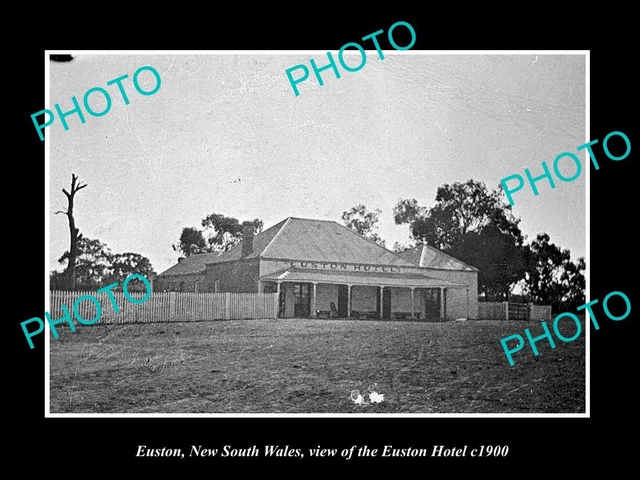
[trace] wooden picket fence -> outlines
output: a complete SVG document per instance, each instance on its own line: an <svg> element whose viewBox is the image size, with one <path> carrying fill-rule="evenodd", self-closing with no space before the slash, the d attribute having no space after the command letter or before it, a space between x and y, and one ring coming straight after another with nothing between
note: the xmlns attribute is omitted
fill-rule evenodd
<svg viewBox="0 0 640 480"><path fill-rule="evenodd" d="M529 320L552 320L552 307L549 305L540 305L530 304L530 311Z"/></svg>
<svg viewBox="0 0 640 480"><path fill-rule="evenodd" d="M478 318L482 319L499 320L523 320L532 321L551 320L551 306L547 305L538 305L522 303L506 302L478 302Z"/></svg>
<svg viewBox="0 0 640 480"><path fill-rule="evenodd" d="M478 302L478 318L485 320L505 320L507 317L507 315L504 302Z"/></svg>
<svg viewBox="0 0 640 480"><path fill-rule="evenodd" d="M122 291L111 292L120 311L116 314L108 293L65 291L51 291L49 313L53 321L64 316L63 305L66 307L71 317L75 317L74 306L81 318L88 322L95 318L97 314L95 302L87 298L79 300L82 296L91 296L97 298L100 304L101 315L97 323L118 324L160 322L209 321L218 320L277 318L277 293L204 293L182 292L153 292L145 302L137 304L126 299ZM139 292L130 292L131 297L139 301L146 295Z"/></svg>

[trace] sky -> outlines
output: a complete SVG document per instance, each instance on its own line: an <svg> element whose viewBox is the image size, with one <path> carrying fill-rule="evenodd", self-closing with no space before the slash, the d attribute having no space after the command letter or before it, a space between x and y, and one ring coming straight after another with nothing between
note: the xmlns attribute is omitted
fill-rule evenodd
<svg viewBox="0 0 640 480"><path fill-rule="evenodd" d="M63 112L73 109L72 96L82 105L86 90L101 86L111 94L112 108L103 116L93 117L82 107L86 124L75 113L66 117L66 132L58 118L45 131L49 173L49 270L62 269L57 260L69 247L68 217L54 213L67 207L63 187L69 191L72 173L88 186L75 196L75 221L84 237L99 239L115 253L134 252L148 257L158 274L175 264L180 254L172 249L184 227L200 227L201 219L214 212L242 220L263 219L265 229L290 216L341 221L342 212L358 204L381 211L378 233L390 248L396 243L410 243L409 225L394 225L392 208L400 199L415 198L421 206L433 207L438 186L474 179L495 190L503 178L530 169L533 176L542 174L542 160L552 169L555 157L563 152L574 152L582 161L582 175L568 184L555 179L555 190L544 179L536 183L540 194L535 197L529 186L514 194L513 212L528 240L545 231L553 243L571 251L573 260L586 255L586 153L575 149L590 140L586 132L586 54L448 54L414 51L385 51L382 61L374 50L368 51L366 65L356 73L341 69L339 80L330 69L322 72L323 86L315 79L308 60L314 58L320 67L328 62L326 52L180 53L158 54L78 53L70 63L49 62L49 110L58 102ZM131 82L135 72L147 64L159 72L162 86L154 95L139 95ZM295 97L285 70L302 63L311 71L308 81L298 84L300 95ZM156 82L150 71L142 71L138 77L142 90L152 91ZM125 74L129 77L121 82L131 103L125 105L116 85L106 83ZM102 112L107 104L98 92L88 98L93 110ZM561 162L559 169L567 178L575 172L575 165ZM344 55L349 66L359 64L358 52Z"/></svg>

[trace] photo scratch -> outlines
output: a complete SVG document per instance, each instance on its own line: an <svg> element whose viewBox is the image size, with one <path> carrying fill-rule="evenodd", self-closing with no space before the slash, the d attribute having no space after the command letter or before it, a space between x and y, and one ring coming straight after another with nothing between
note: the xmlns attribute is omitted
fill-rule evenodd
<svg viewBox="0 0 640 480"><path fill-rule="evenodd" d="M172 62L170 66L163 74L163 76L165 75L170 71L173 66L175 62L175 54L172 59Z"/></svg>
<svg viewBox="0 0 640 480"><path fill-rule="evenodd" d="M127 123L128 127L131 131L136 137L140 142L145 150L146 150L146 146L139 135L137 133L131 126L130 121L130 115L128 110L127 113Z"/></svg>
<svg viewBox="0 0 640 480"><path fill-rule="evenodd" d="M188 77L190 77L195 74L201 72L204 68L205 64L206 65L207 58L205 55L204 60L204 61L201 67L197 70L188 74Z"/></svg>

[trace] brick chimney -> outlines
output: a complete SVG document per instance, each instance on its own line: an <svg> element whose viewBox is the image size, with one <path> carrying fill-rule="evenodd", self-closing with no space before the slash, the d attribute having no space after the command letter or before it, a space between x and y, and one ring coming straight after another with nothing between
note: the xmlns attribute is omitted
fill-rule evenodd
<svg viewBox="0 0 640 480"><path fill-rule="evenodd" d="M254 226L248 225L243 228L242 251L242 258L248 256L253 250Z"/></svg>

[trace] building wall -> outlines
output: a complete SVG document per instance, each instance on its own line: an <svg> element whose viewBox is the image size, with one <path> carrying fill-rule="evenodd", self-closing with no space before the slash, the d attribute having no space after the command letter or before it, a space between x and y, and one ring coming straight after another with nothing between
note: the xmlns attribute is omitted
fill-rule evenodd
<svg viewBox="0 0 640 480"><path fill-rule="evenodd" d="M352 300L352 309L358 311L376 311L377 307L377 291L378 287L353 286L351 290ZM318 284L316 288L316 309L323 311L330 311L330 305L333 301L338 309L338 285L326 284ZM391 306L392 312L411 312L411 291L407 288L391 288ZM424 299L417 288L414 295L414 312L424 312ZM287 296L287 312L293 309L293 300ZM293 288L293 284L282 284L289 286L289 290ZM313 307L313 300L311 304Z"/></svg>
<svg viewBox="0 0 640 480"><path fill-rule="evenodd" d="M316 302L316 310L330 311L330 303L334 302L337 309L338 305L338 285L318 284L316 288L317 297Z"/></svg>
<svg viewBox="0 0 640 480"><path fill-rule="evenodd" d="M448 320L454 320L458 318L478 319L478 305L477 298L478 292L477 277L478 275L476 271L469 272L465 271L458 271L423 269L423 273L431 277L469 286L469 292L468 296L469 302L469 311L467 315L467 293L465 289L449 288L446 291L446 316Z"/></svg>
<svg viewBox="0 0 640 480"><path fill-rule="evenodd" d="M391 313L400 312L411 313L411 290L408 288L391 288ZM417 287L414 291L414 313L424 312L424 299L420 291Z"/></svg>
<svg viewBox="0 0 640 480"><path fill-rule="evenodd" d="M292 260L262 260L260 268L260 275L263 276L276 272L283 271L291 267ZM408 273L425 273L425 269L417 266L394 266L395 272ZM371 272L374 272L375 264L371 263ZM298 261L294 261L294 265L301 263ZM322 264L324 262L318 262L318 265ZM318 268L318 271L322 271L322 268ZM309 260L309 264L314 263ZM315 270L310 268L310 272ZM348 271L353 271L350 267ZM360 266L364 264L356 264ZM327 270L331 269L327 266ZM336 265L343 265L340 263ZM352 265L351 263L346 265Z"/></svg>
<svg viewBox="0 0 640 480"><path fill-rule="evenodd" d="M294 284L288 283L282 283L280 287L281 289L281 293L284 292L285 294L285 310L283 313L283 318L293 318L295 311L295 299Z"/></svg>
<svg viewBox="0 0 640 480"><path fill-rule="evenodd" d="M259 292L258 287L260 272L258 259L253 259L249 260L241 260L237 261L211 264L207 265L205 276L205 288L211 292L215 291L215 282L219 280L219 292L251 293L255 293Z"/></svg>
<svg viewBox="0 0 640 480"><path fill-rule="evenodd" d="M291 262L289 261L266 260L262 260L260 264L260 275L263 276L276 272L283 271L291 267Z"/></svg>
<svg viewBox="0 0 640 480"><path fill-rule="evenodd" d="M206 289L205 275L192 274L190 275L178 275L170 276L160 275L153 281L153 290L156 292L170 291L199 292L208 291Z"/></svg>
<svg viewBox="0 0 640 480"><path fill-rule="evenodd" d="M377 293L378 287L370 286L354 286L351 288L352 302L352 310L359 311L377 311Z"/></svg>
<svg viewBox="0 0 640 480"><path fill-rule="evenodd" d="M451 320L462 318L478 319L477 294L477 272L443 270L429 269L416 266L414 267L403 266L399 268L404 273L419 273L450 282L469 286L468 305L467 310L467 291L463 288L446 288L446 319ZM358 311L375 311L377 307L376 302L377 295L376 291L377 287L353 286L352 291L352 309ZM410 288L392 288L391 305L392 312L411 312ZM318 293L317 310L328 310L330 301L337 302L337 286L319 284L317 288ZM285 270L291 267L291 261L283 261L269 260L260 262L260 275L264 275ZM419 293L421 289L415 289L415 312L424 312L424 297Z"/></svg>

